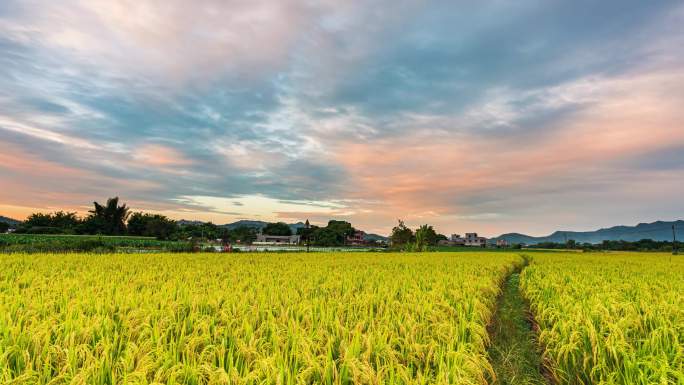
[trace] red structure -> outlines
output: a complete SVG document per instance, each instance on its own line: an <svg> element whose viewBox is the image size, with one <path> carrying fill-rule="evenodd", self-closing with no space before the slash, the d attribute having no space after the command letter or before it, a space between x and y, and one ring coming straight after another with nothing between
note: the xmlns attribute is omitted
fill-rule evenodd
<svg viewBox="0 0 684 385"><path fill-rule="evenodd" d="M366 233L362 231L358 230L353 234L354 235L346 237L346 242L348 245L357 246L365 245L366 243L365 237Z"/></svg>

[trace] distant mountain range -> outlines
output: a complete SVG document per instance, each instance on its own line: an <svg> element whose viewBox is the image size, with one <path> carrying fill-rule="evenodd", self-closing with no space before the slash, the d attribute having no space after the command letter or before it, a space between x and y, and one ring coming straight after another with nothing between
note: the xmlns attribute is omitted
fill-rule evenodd
<svg viewBox="0 0 684 385"><path fill-rule="evenodd" d="M239 220L239 221L223 225L220 227L225 227L231 230L240 227L248 227L256 229L261 229L266 226L269 222L250 220ZM305 224L302 222L298 222L296 223L288 224L293 234L296 234L297 229L305 227Z"/></svg>
<svg viewBox="0 0 684 385"><path fill-rule="evenodd" d="M12 229L21 223L21 221L6 217L2 216L0 216L0 222L2 222L7 223Z"/></svg>
<svg viewBox="0 0 684 385"><path fill-rule="evenodd" d="M367 234L364 236L364 240L369 241L375 242L376 241L388 242L389 241L389 237L384 236L372 233L371 234Z"/></svg>
<svg viewBox="0 0 684 385"><path fill-rule="evenodd" d="M195 220L188 220L183 219L176 221L176 223L181 226L187 226L189 225L198 226L206 222Z"/></svg>
<svg viewBox="0 0 684 385"><path fill-rule="evenodd" d="M492 239L489 241L494 242L500 239L504 239L510 244L522 243L527 244L535 244L545 242L564 243L568 240L574 240L579 243L600 243L604 240L613 240L636 241L643 239L651 239L657 241L672 241L672 227L674 224L676 231L676 236L678 241L684 241L684 220L676 221L658 221L651 223L641 223L635 226L617 226L591 231L580 232L574 231L557 231L547 236L536 237L518 233L508 233Z"/></svg>
<svg viewBox="0 0 684 385"><path fill-rule="evenodd" d="M253 228L258 230L266 226L269 222L260 221L256 220L240 220L235 222L221 225L217 225L220 227L224 227L230 230L240 227L246 227ZM190 225L200 225L205 222L200 221L188 220L183 219L176 222L181 226ZM298 223L288 224L293 233L296 233L297 229L304 227L306 225L302 222L296 222Z"/></svg>

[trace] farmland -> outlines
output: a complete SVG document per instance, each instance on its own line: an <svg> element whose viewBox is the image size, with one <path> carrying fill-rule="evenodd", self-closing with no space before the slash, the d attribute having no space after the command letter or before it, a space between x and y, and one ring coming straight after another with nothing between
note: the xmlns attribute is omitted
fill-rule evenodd
<svg viewBox="0 0 684 385"><path fill-rule="evenodd" d="M135 251L146 250L163 250L170 251L183 250L187 251L192 249L187 242L162 241L152 237L120 236L76 235L9 234L0 234L0 252L56 252L115 251L122 251L131 250Z"/></svg>
<svg viewBox="0 0 684 385"><path fill-rule="evenodd" d="M674 257L667 254L645 254L626 253L604 254L535 254L531 265L524 270L521 277L521 287L524 296L528 298L540 330L539 341L546 349L543 355L550 375L560 384L684 384L684 262L680 256Z"/></svg>
<svg viewBox="0 0 684 385"><path fill-rule="evenodd" d="M680 292L684 284L684 261L677 255L634 253L528 253L474 251L455 253L169 254L9 254L0 256L0 383L43 384L81 383L98 384L454 384L539 383L497 375L502 365L489 349L493 345L510 355L518 337L533 343L526 353L544 364L543 375L559 384L679 384L683 378L684 303ZM510 317L500 306L518 306L521 313L529 300L535 328L524 330L510 341L501 341L491 324L510 318L524 328L529 324L521 317Z"/></svg>
<svg viewBox="0 0 684 385"><path fill-rule="evenodd" d="M500 282L521 258L513 254L434 254L427 258L423 255L362 253L358 254L241 254L229 256L215 254L93 255L83 254L3 255L0 284L0 382L119 384L123 383L200 384L311 383L338 384L367 383L417 384L482 384L491 369L486 356L487 335L486 326L492 314Z"/></svg>

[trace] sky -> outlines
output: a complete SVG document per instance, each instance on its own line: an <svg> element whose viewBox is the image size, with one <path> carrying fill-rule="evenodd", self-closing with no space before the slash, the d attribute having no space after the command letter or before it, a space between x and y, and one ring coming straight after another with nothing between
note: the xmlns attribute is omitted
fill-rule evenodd
<svg viewBox="0 0 684 385"><path fill-rule="evenodd" d="M324 223L329 219L349 220L357 228L386 235L401 217L410 227L428 223L444 234L474 232L492 236L511 231L543 236L557 229L588 230L614 225L684 218L684 4L680 1L607 0L431 1L168 0L163 2L134 0L66 0L62 1L2 0L0 12L0 214L20 219L35 211L70 210L85 214L94 201L117 195L133 209L157 212L173 217L227 223L240 219Z"/></svg>

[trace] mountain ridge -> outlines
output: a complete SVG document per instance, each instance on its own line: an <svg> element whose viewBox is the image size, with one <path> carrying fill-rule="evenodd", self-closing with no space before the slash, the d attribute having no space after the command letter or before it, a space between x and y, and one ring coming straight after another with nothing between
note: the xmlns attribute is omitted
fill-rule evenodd
<svg viewBox="0 0 684 385"><path fill-rule="evenodd" d="M7 223L10 227L14 228L15 227L21 223L21 221L17 220L7 217L3 216L0 216L0 222Z"/></svg>
<svg viewBox="0 0 684 385"><path fill-rule="evenodd" d="M675 221L657 221L649 223L640 223L634 226L618 225L606 228L602 228L592 231L567 231L559 230L552 233L550 235L537 237L519 233L507 233L491 239L492 243L502 239L511 244L519 243L530 244L534 244L546 242L563 243L569 240L573 240L580 243L600 243L605 240L609 240L638 241L642 239L651 239L655 241L672 241L672 226L675 226L676 234L678 241L684 240L684 220L677 220Z"/></svg>

